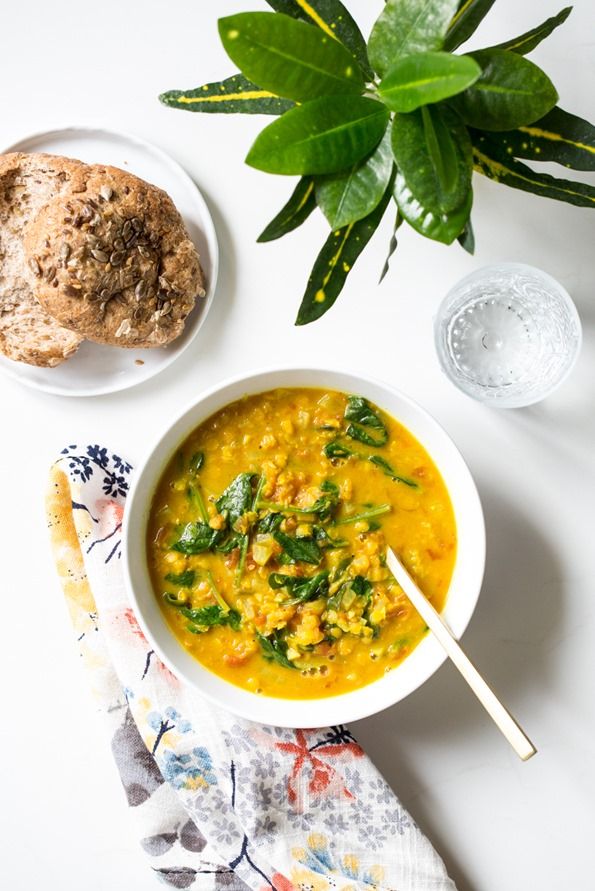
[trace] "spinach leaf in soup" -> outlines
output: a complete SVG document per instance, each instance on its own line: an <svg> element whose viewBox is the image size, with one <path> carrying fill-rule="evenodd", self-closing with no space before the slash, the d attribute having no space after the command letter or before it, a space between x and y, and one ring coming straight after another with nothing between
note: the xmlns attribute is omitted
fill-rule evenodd
<svg viewBox="0 0 595 891"><path fill-rule="evenodd" d="M274 661L286 668L296 669L296 667L287 657L288 645L281 633L277 631L268 636L263 635L256 631L256 636L262 650L262 655L268 661Z"/></svg>
<svg viewBox="0 0 595 891"><path fill-rule="evenodd" d="M320 487L322 494L309 509L313 513L317 514L320 520L323 521L332 517L340 501L340 491L338 486L330 480L324 480Z"/></svg>
<svg viewBox="0 0 595 891"><path fill-rule="evenodd" d="M372 447L379 447L385 445L388 440L388 431L383 421L378 413L364 397L358 396L349 396L343 417L350 422L346 430L346 435L355 440ZM368 431L374 431L375 436Z"/></svg>
<svg viewBox="0 0 595 891"><path fill-rule="evenodd" d="M224 491L216 502L218 512L226 517L230 526L233 527L239 518L244 514L251 509L252 501L252 481L254 474L245 472L237 475Z"/></svg>
<svg viewBox="0 0 595 891"><path fill-rule="evenodd" d="M364 598L369 601L371 597L373 586L371 582L361 575L356 575L352 580L350 584L352 589L356 595L356 596Z"/></svg>
<svg viewBox="0 0 595 891"><path fill-rule="evenodd" d="M282 513L276 512L270 512L258 522L257 529L257 533L272 533L276 531L282 523L284 518Z"/></svg>
<svg viewBox="0 0 595 891"><path fill-rule="evenodd" d="M364 397L351 395L347 399L347 404L344 413L345 419L356 422L364 426L385 431L386 427L376 411Z"/></svg>
<svg viewBox="0 0 595 891"><path fill-rule="evenodd" d="M349 542L345 539L334 538L329 535L326 529L322 526L313 526L313 537L321 549L340 549L348 546Z"/></svg>
<svg viewBox="0 0 595 891"><path fill-rule="evenodd" d="M345 431L346 435L354 440L371 447L380 447L386 444L388 440L388 434L386 431L378 436L376 438L368 433L362 426L355 424L349 424Z"/></svg>
<svg viewBox="0 0 595 891"><path fill-rule="evenodd" d="M345 609L349 609L357 597L362 598L369 605L374 585L360 574L355 576L344 581L334 595L328 599L327 604L328 609L337 610L341 608Z"/></svg>
<svg viewBox="0 0 595 891"><path fill-rule="evenodd" d="M354 452L338 440L336 439L324 445L323 451L324 455L332 461L338 459L344 459L354 455Z"/></svg>
<svg viewBox="0 0 595 891"><path fill-rule="evenodd" d="M225 612L218 604L214 604L194 609L185 607L180 608L181 614L191 622L192 626L188 625L187 628L193 633L203 633L210 628L216 626L229 626L236 631L240 629L241 621L241 617L238 611L231 609Z"/></svg>
<svg viewBox="0 0 595 891"><path fill-rule="evenodd" d="M176 585L182 587L191 587L194 585L196 574L194 570L186 570L179 573L167 573L165 576L165 581L169 582L173 585Z"/></svg>
<svg viewBox="0 0 595 891"><path fill-rule="evenodd" d="M235 549L242 547L245 536L241 533L233 532L223 540L217 543L215 547L216 551L226 555Z"/></svg>
<svg viewBox="0 0 595 891"><path fill-rule="evenodd" d="M221 533L202 522L191 522L186 525L177 541L172 546L173 550L189 555L193 555L205 552L213 548L221 537Z"/></svg>
<svg viewBox="0 0 595 891"><path fill-rule="evenodd" d="M293 562L304 562L316 565L319 564L322 558L322 553L316 541L312 537L294 538L284 533L279 529L273 532L273 536L283 549L283 554Z"/></svg>
<svg viewBox="0 0 595 891"><path fill-rule="evenodd" d="M286 588L292 596L284 605L295 605L313 600L319 597L324 597L328 595L329 581L329 571L323 571L310 577L305 577L290 576L279 573L271 573L269 576L269 584L273 589Z"/></svg>
<svg viewBox="0 0 595 891"><path fill-rule="evenodd" d="M204 463L205 457L203 452L199 451L192 455L189 462L189 471L194 474L198 473L198 472L202 467Z"/></svg>
<svg viewBox="0 0 595 891"><path fill-rule="evenodd" d="M372 455L368 457L369 461L377 466L388 476L395 482L399 482L412 488L419 488L417 483L409 478L397 474L393 467L385 459L378 455Z"/></svg>

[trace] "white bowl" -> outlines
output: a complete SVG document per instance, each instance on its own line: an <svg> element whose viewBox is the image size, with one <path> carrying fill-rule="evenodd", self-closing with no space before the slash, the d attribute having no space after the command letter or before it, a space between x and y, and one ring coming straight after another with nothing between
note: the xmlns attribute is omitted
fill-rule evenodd
<svg viewBox="0 0 595 891"><path fill-rule="evenodd" d="M309 727L342 724L374 714L401 700L419 687L437 670L446 657L438 642L429 634L400 665L379 679L355 691L322 699L298 700L258 695L231 684L206 669L183 648L168 627L152 588L146 558L146 529L152 499L161 474L181 443L197 426L219 409L247 394L254 394L278 387L323 387L364 396L402 423L423 445L440 471L450 494L455 516L458 540L456 562L443 616L457 638L462 635L472 615L479 595L485 565L485 530L482 510L475 484L461 455L447 434L423 408L387 384L345 372L315 368L285 368L254 373L227 381L206 392L178 416L151 449L144 463L136 472L124 516L123 547L124 572L131 602L142 629L155 651L172 672L216 704L246 718L267 724L290 727Z"/></svg>

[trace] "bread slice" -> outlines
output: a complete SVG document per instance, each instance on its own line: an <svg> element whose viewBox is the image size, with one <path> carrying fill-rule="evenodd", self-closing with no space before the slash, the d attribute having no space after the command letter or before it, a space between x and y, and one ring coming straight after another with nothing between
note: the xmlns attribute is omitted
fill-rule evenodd
<svg viewBox="0 0 595 891"><path fill-rule="evenodd" d="M123 347L155 347L167 345L181 334L187 317L194 307L196 296L204 296L203 279L197 252L172 201L164 191L121 169L99 165L87 165L83 171L84 189L74 195L70 189L50 200L29 224L24 240L25 261L38 273L37 299L48 313L67 328L92 341Z"/></svg>
<svg viewBox="0 0 595 891"><path fill-rule="evenodd" d="M10 359L37 366L50 367L57 365L75 353L82 340L79 335L67 329L45 312L37 300L35 294L41 271L26 262L22 238L29 222L34 219L49 200L67 190L76 192L79 188L84 165L77 161L43 154L12 153L0 156L0 351Z"/></svg>

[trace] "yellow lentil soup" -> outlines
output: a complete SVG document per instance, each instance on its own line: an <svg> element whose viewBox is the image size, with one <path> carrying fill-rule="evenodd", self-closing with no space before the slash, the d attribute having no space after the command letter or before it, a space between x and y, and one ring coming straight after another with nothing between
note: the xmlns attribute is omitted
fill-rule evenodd
<svg viewBox="0 0 595 891"><path fill-rule="evenodd" d="M443 608L455 560L456 530L451 503L443 480L423 447L402 425L363 398L318 388L278 389L243 398L212 415L189 436L162 474L151 508L147 539L148 559L154 590L169 626L182 646L212 672L243 688L260 694L299 699L318 698L341 694L366 685L398 665L420 641L427 630L384 564L386 544L394 548L437 609Z"/></svg>

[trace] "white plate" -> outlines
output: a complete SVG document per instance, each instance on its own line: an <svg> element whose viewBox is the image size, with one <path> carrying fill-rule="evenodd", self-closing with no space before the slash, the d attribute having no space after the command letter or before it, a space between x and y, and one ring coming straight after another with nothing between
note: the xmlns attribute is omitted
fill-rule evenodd
<svg viewBox="0 0 595 891"><path fill-rule="evenodd" d="M206 281L206 296L197 301L197 306L188 318L183 334L167 347L148 349L125 349L84 342L74 356L55 368L39 368L12 361L0 355L0 370L28 386L48 392L69 396L92 396L122 390L149 379L170 365L193 341L204 321L212 303L218 272L218 246L213 221L203 197L186 172L162 150L143 140L124 133L102 129L78 127L49 131L30 136L4 149L5 152L43 152L75 158L90 163L101 163L120 167L165 190L181 213L189 233L198 250Z"/></svg>

